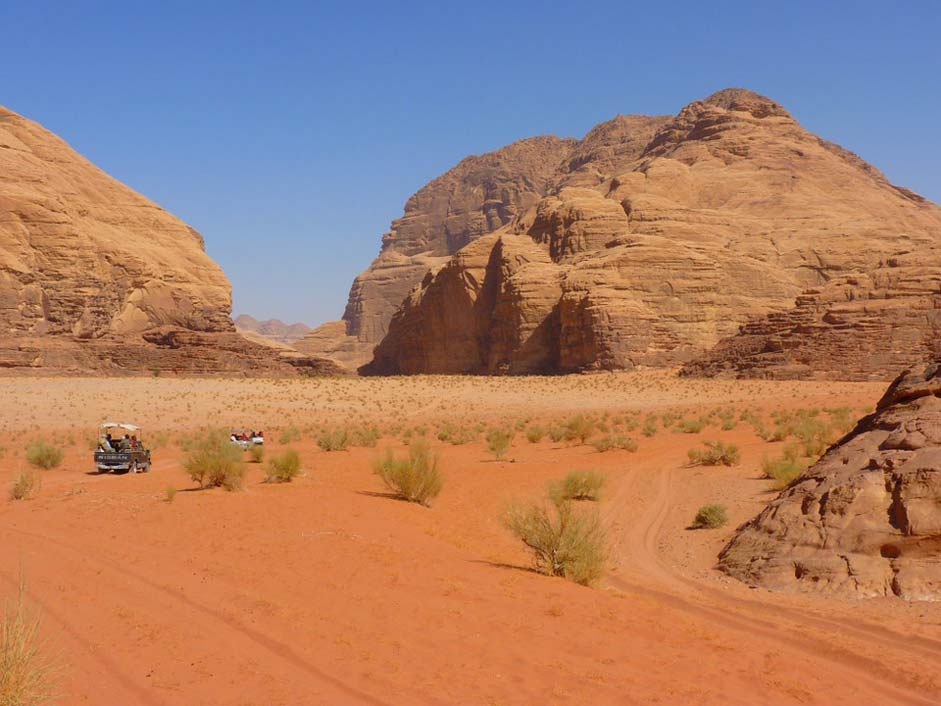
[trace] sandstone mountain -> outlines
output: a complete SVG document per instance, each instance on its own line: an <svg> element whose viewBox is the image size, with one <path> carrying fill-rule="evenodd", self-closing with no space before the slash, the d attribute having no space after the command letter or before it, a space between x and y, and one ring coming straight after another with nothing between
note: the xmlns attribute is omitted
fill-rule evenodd
<svg viewBox="0 0 941 706"><path fill-rule="evenodd" d="M686 106L676 117L619 117L594 129L582 141L534 138L464 162L408 200L405 215L384 238L380 258L354 282L344 320L316 330L298 346L356 364L374 354L366 373L521 373L689 364L688 372L793 376L886 377L937 352L941 322L941 209L908 190L893 186L880 172L845 150L806 131L781 105L749 91L730 89Z"/></svg>
<svg viewBox="0 0 941 706"><path fill-rule="evenodd" d="M287 324L277 319L271 319L260 321L249 315L242 314L234 318L235 329L243 334L252 333L279 343L291 345L312 331L311 327L301 323Z"/></svg>
<svg viewBox="0 0 941 706"><path fill-rule="evenodd" d="M778 590L822 592L858 597L896 595L906 599L941 600L941 364L934 364L923 373L904 373L890 387L877 406L877 412L861 420L855 429L740 530L720 556L719 569L748 583Z"/></svg>
<svg viewBox="0 0 941 706"><path fill-rule="evenodd" d="M289 360L268 348L250 343L236 333L230 317L230 284L219 267L205 254L203 240L197 232L150 201L105 174L43 127L0 107L0 368L19 370L135 372L150 370L196 373L230 372L292 375L296 371L337 371L335 364L294 354Z"/></svg>

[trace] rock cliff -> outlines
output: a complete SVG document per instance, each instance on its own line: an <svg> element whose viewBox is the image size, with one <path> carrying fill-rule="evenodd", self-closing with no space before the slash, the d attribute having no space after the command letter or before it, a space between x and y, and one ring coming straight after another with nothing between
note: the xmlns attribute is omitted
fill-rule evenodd
<svg viewBox="0 0 941 706"><path fill-rule="evenodd" d="M9 371L42 369L48 371L129 373L158 370L189 373L292 374L299 369L338 370L326 361L300 361L301 356L291 356L290 362L269 348L248 342L236 334L230 316L230 284L219 267L205 253L203 240L197 232L150 201L108 176L43 127L0 107L0 367Z"/></svg>
<svg viewBox="0 0 941 706"><path fill-rule="evenodd" d="M836 445L765 508L756 518L742 527L720 556L719 569L745 582L777 590L831 593L859 598L894 595L911 600L941 600L941 365L935 363L923 373L905 373L893 383L877 406L877 412L861 420L854 431Z"/></svg>
<svg viewBox="0 0 941 706"><path fill-rule="evenodd" d="M420 237L405 238L426 260L409 259L407 278L382 264L361 276L353 291L369 278L381 278L387 290L372 297L373 326L362 341L380 340L365 373L520 373L688 364L688 372L794 376L887 377L937 350L941 324L941 209L911 192L891 185L880 172L850 153L807 132L781 105L749 91L730 89L686 106L675 118L619 118L596 128L582 142L552 142L556 168L522 199L518 198L496 219L474 218L479 228L452 239L439 219L424 219ZM403 259L397 229L386 238L387 257ZM393 302L407 282L418 282L403 302ZM356 320L362 334L362 319L347 309L347 325ZM448 259L443 256L469 239L474 241ZM351 295L353 309L371 298ZM467 180L467 172L442 178Z"/></svg>

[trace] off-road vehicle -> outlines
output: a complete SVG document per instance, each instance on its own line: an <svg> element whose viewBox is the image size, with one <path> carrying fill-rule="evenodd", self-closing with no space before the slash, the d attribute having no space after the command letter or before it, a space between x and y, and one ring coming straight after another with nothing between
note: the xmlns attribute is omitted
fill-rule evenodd
<svg viewBox="0 0 941 706"><path fill-rule="evenodd" d="M151 451L145 448L140 427L132 424L105 422L99 428L98 447L94 454L95 465L99 472L105 473L113 471L134 473L151 471Z"/></svg>

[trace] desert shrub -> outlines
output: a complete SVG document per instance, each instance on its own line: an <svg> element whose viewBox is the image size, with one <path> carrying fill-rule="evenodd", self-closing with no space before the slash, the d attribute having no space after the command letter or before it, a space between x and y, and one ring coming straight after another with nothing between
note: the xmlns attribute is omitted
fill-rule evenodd
<svg viewBox="0 0 941 706"><path fill-rule="evenodd" d="M536 569L548 575L560 576L583 585L590 585L602 576L607 555L605 532L597 512L576 507L572 501L555 498L546 503L524 506L512 506L503 514L502 523L531 550Z"/></svg>
<svg viewBox="0 0 941 706"><path fill-rule="evenodd" d="M266 475L266 482L291 482L300 472L301 460L297 451L289 448L284 450L279 454L269 459L265 469Z"/></svg>
<svg viewBox="0 0 941 706"><path fill-rule="evenodd" d="M159 432L152 435L148 442L149 449L156 450L168 446L170 442L170 437L168 433L164 432Z"/></svg>
<svg viewBox="0 0 941 706"><path fill-rule="evenodd" d="M572 471L561 480L550 485L550 496L555 499L566 500L585 500L596 501L600 499L602 489L606 482L606 477L597 471Z"/></svg>
<svg viewBox="0 0 941 706"><path fill-rule="evenodd" d="M581 444L585 444L589 438L593 435L597 427L596 423L590 418L580 414L567 421L565 425L565 440L570 441L577 441Z"/></svg>
<svg viewBox="0 0 941 706"><path fill-rule="evenodd" d="M349 433L344 429L336 429L334 430L324 430L318 435L317 444L323 451L330 452L345 450L350 446L351 441Z"/></svg>
<svg viewBox="0 0 941 706"><path fill-rule="evenodd" d="M492 429L487 432L486 439L489 451L493 454L495 458L500 459L504 457L511 447L514 436L514 432L510 430L498 429Z"/></svg>
<svg viewBox="0 0 941 706"><path fill-rule="evenodd" d="M777 459L764 458L762 464L762 471L765 477L775 481L774 486L780 489L787 486L798 477L807 467L807 463L799 459L794 451L790 451L796 447L786 447L784 455Z"/></svg>
<svg viewBox="0 0 941 706"><path fill-rule="evenodd" d="M566 430L563 426L555 425L548 429L547 433L552 442L557 443L565 439L566 435Z"/></svg>
<svg viewBox="0 0 941 706"><path fill-rule="evenodd" d="M174 500L177 493L177 489L169 485L165 490L165 501L168 503L172 503Z"/></svg>
<svg viewBox="0 0 941 706"><path fill-rule="evenodd" d="M356 447L372 448L376 447L381 434L378 429L374 427L365 427L363 428L355 429L350 435L349 445Z"/></svg>
<svg viewBox="0 0 941 706"><path fill-rule="evenodd" d="M670 428L677 420L677 415L668 412L661 415L661 423L663 428L666 429Z"/></svg>
<svg viewBox="0 0 941 706"><path fill-rule="evenodd" d="M461 445L472 442L476 437L476 430L458 426L452 423L447 423L438 431L437 436L438 440L455 445Z"/></svg>
<svg viewBox="0 0 941 706"><path fill-rule="evenodd" d="M531 443L537 443L543 439L547 432L546 429L538 425L532 425L526 431L526 438Z"/></svg>
<svg viewBox="0 0 941 706"><path fill-rule="evenodd" d="M28 498L37 492L41 486L41 479L38 473L31 469L20 471L16 477L10 489L10 498L14 500L19 500Z"/></svg>
<svg viewBox="0 0 941 706"><path fill-rule="evenodd" d="M244 468L241 451L237 446L231 443L228 434L220 430L207 433L203 438L194 440L191 444L183 466L191 479L202 487L222 487L228 490L236 490L241 488L244 477Z"/></svg>
<svg viewBox="0 0 941 706"><path fill-rule="evenodd" d="M848 407L842 407L840 408L830 409L826 410L829 416L832 427L841 435L845 435L854 428L856 421L852 409Z"/></svg>
<svg viewBox="0 0 941 706"><path fill-rule="evenodd" d="M690 462L695 465L713 466L722 465L729 466L737 464L740 458L740 453L738 447L733 444L726 444L720 441L714 441L710 442L704 442L705 449L689 449L688 456Z"/></svg>
<svg viewBox="0 0 941 706"><path fill-rule="evenodd" d="M657 434L658 428L655 417L649 417L645 422L643 427L642 432L644 436L649 438L654 436Z"/></svg>
<svg viewBox="0 0 941 706"><path fill-rule="evenodd" d="M250 462L255 463L260 463L264 460L265 450L262 445L251 445L248 450L249 458Z"/></svg>
<svg viewBox="0 0 941 706"><path fill-rule="evenodd" d="M422 439L417 439L410 444L407 458L396 458L390 449L374 464L374 473L379 476L388 487L405 500L425 505L440 494L443 487L443 479L438 469L439 463L438 456L432 452L427 442Z"/></svg>
<svg viewBox="0 0 941 706"><path fill-rule="evenodd" d="M283 430L279 439L280 444L285 445L299 441L301 437L301 432L297 427L292 425Z"/></svg>
<svg viewBox="0 0 941 706"><path fill-rule="evenodd" d="M64 457L64 453L62 449L44 441L34 441L27 446L26 453L27 461L34 467L45 469L50 469L58 467L62 462Z"/></svg>
<svg viewBox="0 0 941 706"><path fill-rule="evenodd" d="M605 452L613 450L625 450L631 452L635 452L638 447L637 442L629 437L618 434L609 434L592 442L591 445L597 452Z"/></svg>
<svg viewBox="0 0 941 706"><path fill-rule="evenodd" d="M677 427L677 430L683 433L693 434L701 432L705 427L705 422L700 419L683 419Z"/></svg>
<svg viewBox="0 0 941 706"><path fill-rule="evenodd" d="M38 615L27 608L24 601L25 587L21 582L16 598L5 602L0 620L0 706L38 706L52 701L56 695L56 684L61 670L54 656L50 655L48 645L41 635L41 622Z"/></svg>
<svg viewBox="0 0 941 706"><path fill-rule="evenodd" d="M721 527L728 523L728 519L726 509L723 505L713 504L709 504L701 507L697 512L691 527L695 529L712 529Z"/></svg>

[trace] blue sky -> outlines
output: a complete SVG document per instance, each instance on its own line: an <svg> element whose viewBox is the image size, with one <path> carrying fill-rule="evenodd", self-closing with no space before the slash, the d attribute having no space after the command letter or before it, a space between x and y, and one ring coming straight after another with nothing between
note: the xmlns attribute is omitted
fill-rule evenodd
<svg viewBox="0 0 941 706"><path fill-rule="evenodd" d="M469 154L480 154L526 136L545 134L581 137L594 125L619 113L673 114L689 102L730 86L752 88L784 104L807 128L860 154L897 182L941 202L941 49L941 2L800 1L782 2L547 2L388 3L368 2L58 2L0 0L0 104L43 123L104 169L196 227L233 283L235 312L315 324L340 316L351 280L377 254L381 237L410 194Z"/></svg>

